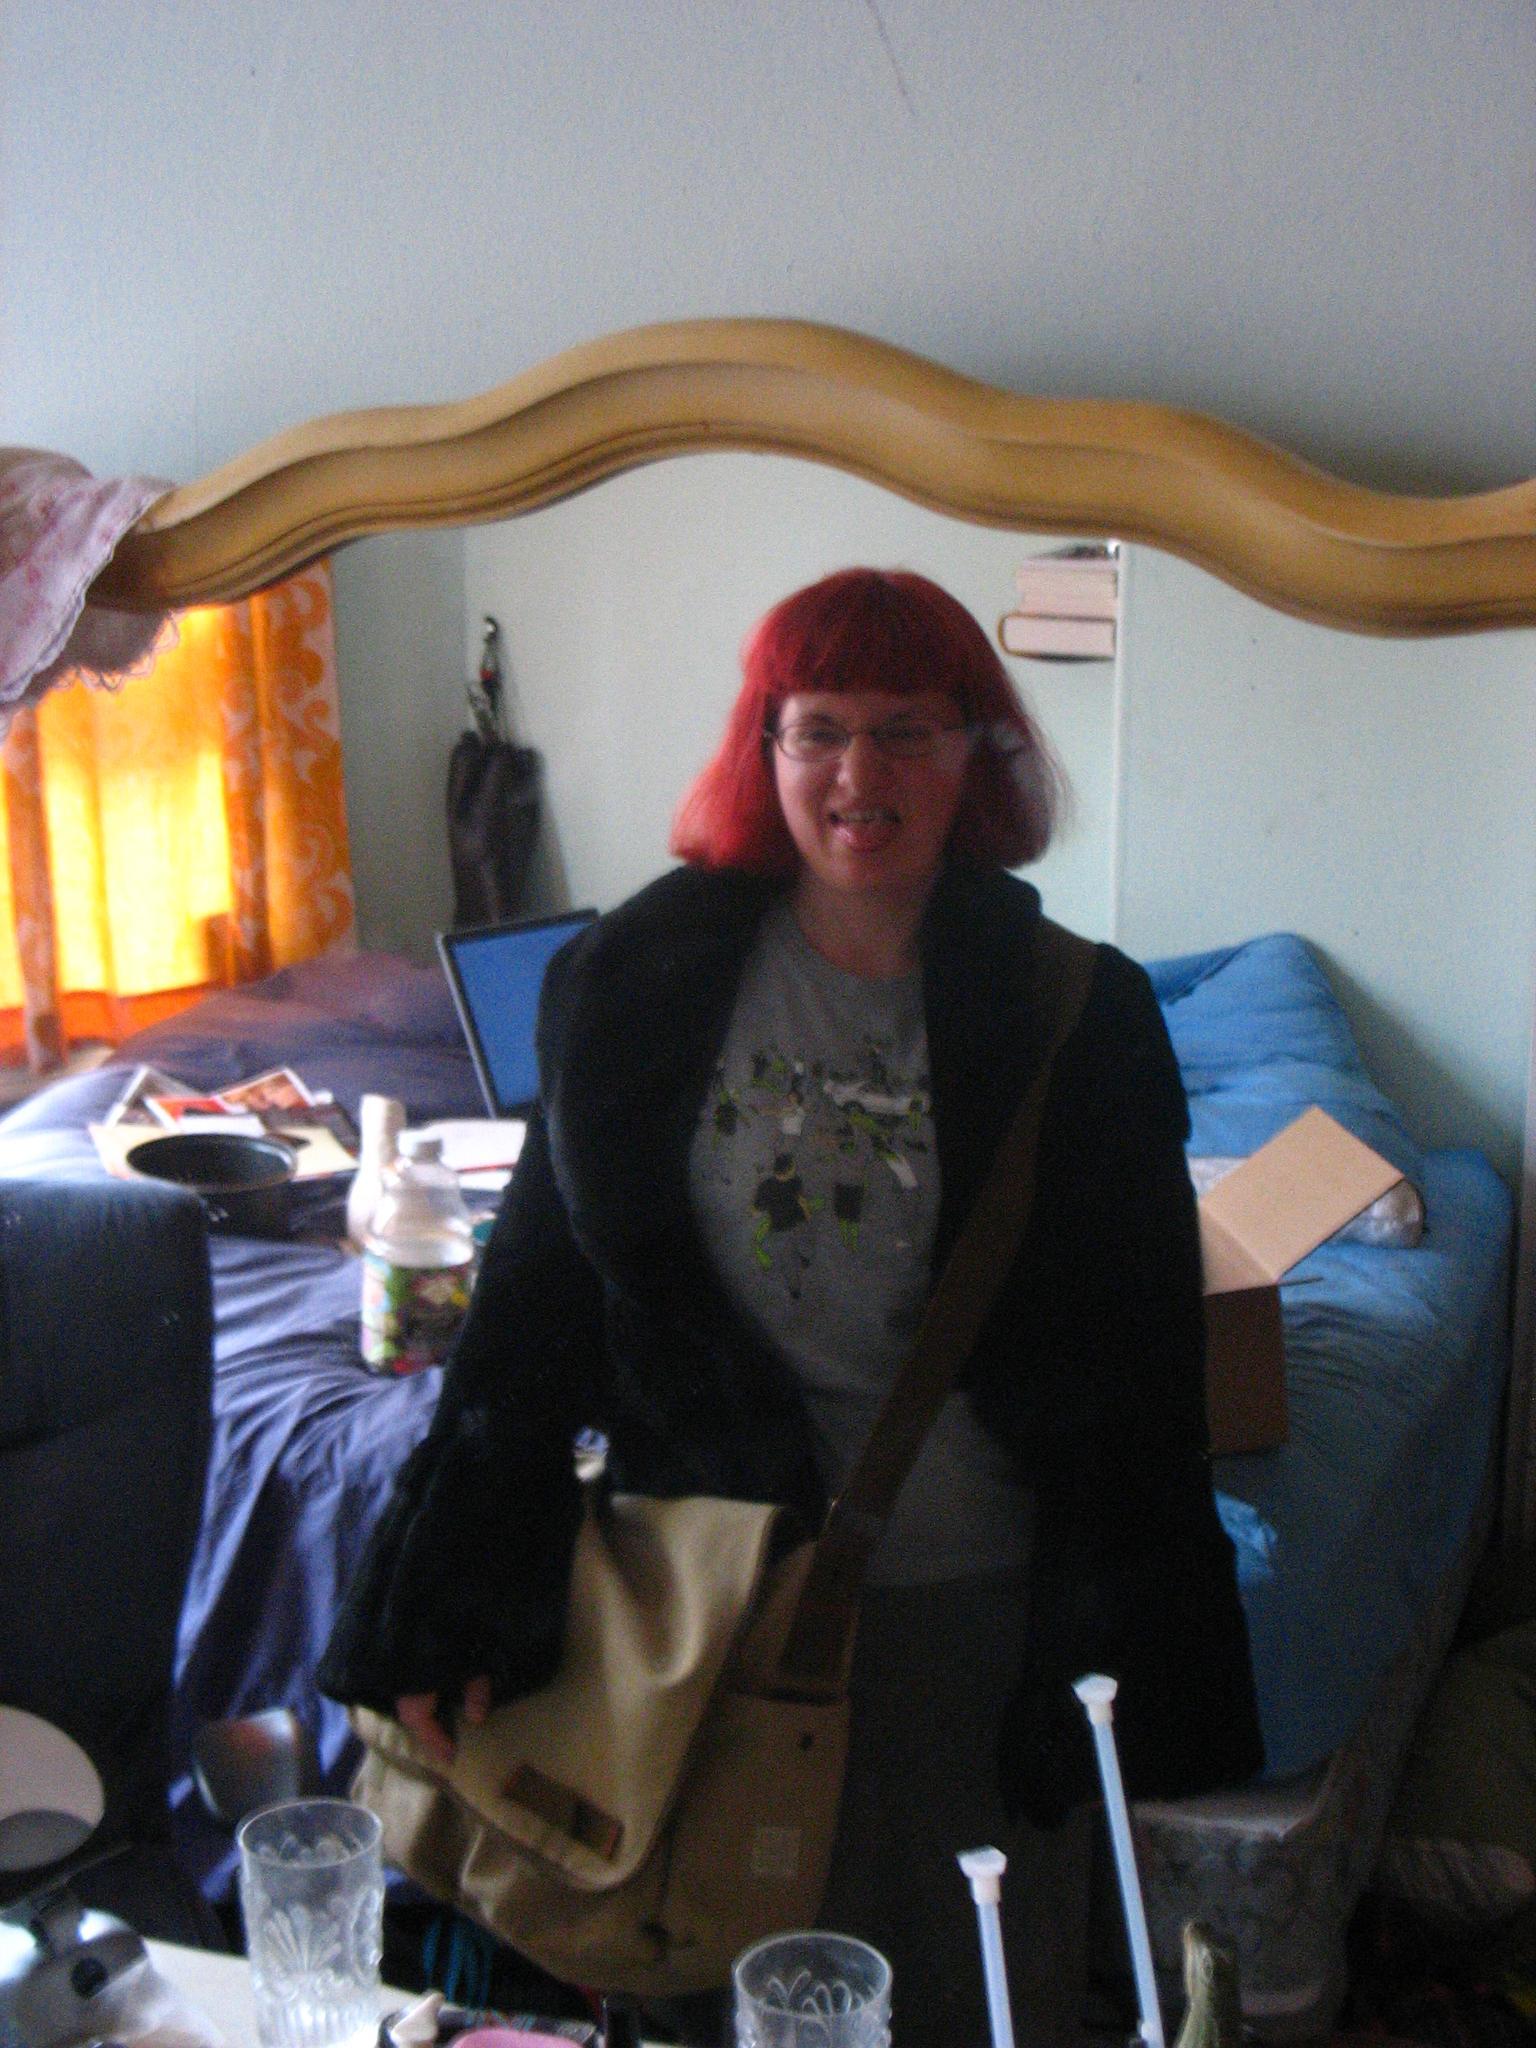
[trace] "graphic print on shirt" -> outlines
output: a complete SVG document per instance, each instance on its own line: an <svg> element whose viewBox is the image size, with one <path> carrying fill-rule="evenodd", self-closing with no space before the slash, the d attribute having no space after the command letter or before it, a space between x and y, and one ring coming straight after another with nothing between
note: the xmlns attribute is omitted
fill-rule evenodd
<svg viewBox="0 0 1536 2048"><path fill-rule="evenodd" d="M752 1258L765 1275L775 1276L794 1299L822 1239L808 1227L823 1213L835 1224L836 1239L846 1253L857 1254L874 1176L885 1176L907 1196L919 1188L916 1164L929 1152L929 1083L926 1073L907 1075L895 1069L889 1042L866 1036L854 1068L792 1058L772 1045L755 1050L733 1083L722 1062L712 1075L708 1113L714 1148L731 1150L731 1177L753 1186L748 1208Z"/></svg>

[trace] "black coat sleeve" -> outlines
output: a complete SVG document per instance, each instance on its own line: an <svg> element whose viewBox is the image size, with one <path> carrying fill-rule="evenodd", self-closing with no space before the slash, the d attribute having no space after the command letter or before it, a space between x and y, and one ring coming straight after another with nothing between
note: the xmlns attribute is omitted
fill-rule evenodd
<svg viewBox="0 0 1536 2048"><path fill-rule="evenodd" d="M391 1711L400 1694L437 1690L451 1697L470 1676L489 1674L497 1697L512 1697L547 1680L557 1659L580 1497L571 1450L576 1430L600 1419L596 1382L602 1339L601 1284L573 1240L551 1166L543 1117L537 1110L530 1119L522 1156L493 1231L463 1330L446 1368L441 1397L429 1432L407 1461L341 1611L317 1678L322 1690L343 1701Z"/></svg>
<svg viewBox="0 0 1536 2048"><path fill-rule="evenodd" d="M1231 1545L1216 1515L1207 1445L1201 1267L1195 1203L1182 1147L1189 1123L1181 1079L1151 987L1139 966L1102 948L1093 992L1078 1031L1059 1054L1042 1128L1036 1208L1025 1249L989 1332L994 1367L977 1378L977 1408L1012 1445L1036 1492L1036 1539L1025 1667L1005 1727L1001 1758L1005 1798L1040 1824L1054 1822L1097 1785L1091 1739L1071 1682L1092 1670L1117 1678L1116 1734L1131 1796L1177 1796L1248 1778L1263 1764L1247 1641Z"/></svg>

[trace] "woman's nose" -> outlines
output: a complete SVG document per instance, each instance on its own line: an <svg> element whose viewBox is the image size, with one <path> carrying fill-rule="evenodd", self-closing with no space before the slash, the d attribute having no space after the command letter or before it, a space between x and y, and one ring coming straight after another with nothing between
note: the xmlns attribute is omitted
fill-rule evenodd
<svg viewBox="0 0 1536 2048"><path fill-rule="evenodd" d="M848 743L839 757L839 775L846 781L862 784L884 772L887 758L870 731L860 730L850 735Z"/></svg>

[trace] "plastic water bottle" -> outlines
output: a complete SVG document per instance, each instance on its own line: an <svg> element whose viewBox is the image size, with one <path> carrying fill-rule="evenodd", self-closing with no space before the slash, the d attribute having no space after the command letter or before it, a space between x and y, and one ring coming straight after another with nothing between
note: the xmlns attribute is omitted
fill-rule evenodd
<svg viewBox="0 0 1536 2048"><path fill-rule="evenodd" d="M383 1192L366 1233L363 1256L361 1337L363 1361L378 1372L403 1376L444 1361L468 1305L475 1257L472 1221L453 1173L442 1162L440 1137L408 1132L401 1137L398 1160L384 1173Z"/></svg>

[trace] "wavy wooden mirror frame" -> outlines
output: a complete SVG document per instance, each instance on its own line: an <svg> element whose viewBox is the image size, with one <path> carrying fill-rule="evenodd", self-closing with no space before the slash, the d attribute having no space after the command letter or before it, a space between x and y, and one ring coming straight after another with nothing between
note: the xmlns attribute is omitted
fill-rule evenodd
<svg viewBox="0 0 1536 2048"><path fill-rule="evenodd" d="M479 397L456 403L341 413L289 430L162 500L135 526L94 592L131 610L234 599L359 536L391 530L481 522L535 509L637 465L679 454L723 449L789 453L834 465L935 509L981 524L1146 542L1186 558L1277 609L1364 633L1428 635L1536 622L1536 481L1476 495L1435 499L1378 492L1342 481L1252 436L1200 415L1140 401L1034 399L1002 391L865 336L804 322L747 319L685 322L625 331L570 350Z"/></svg>
<svg viewBox="0 0 1536 2048"><path fill-rule="evenodd" d="M984 525L1144 542L1185 558L1278 610L1365 634L1425 636L1536 623L1536 480L1481 494L1436 498L1379 492L1342 481L1253 436L1201 415L1146 402L1025 398L854 332L794 321L742 318L665 324L621 332L572 349L480 396L458 403L349 412L293 428L158 502L126 537L92 594L133 610L236 599L350 540L385 531L483 522L536 509L648 461L710 450L761 450L827 462L932 508ZM1536 1132L1528 1115L1518 1314L1505 1454L1503 1532L1509 1552L1536 1553L1536 1289L1525 1282L1536 1231Z"/></svg>

